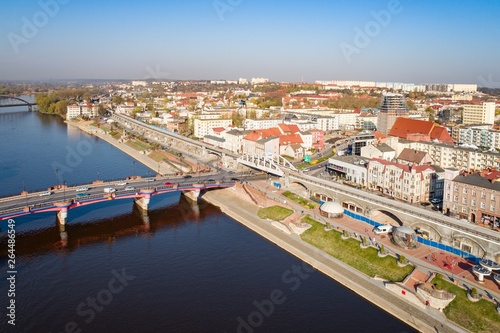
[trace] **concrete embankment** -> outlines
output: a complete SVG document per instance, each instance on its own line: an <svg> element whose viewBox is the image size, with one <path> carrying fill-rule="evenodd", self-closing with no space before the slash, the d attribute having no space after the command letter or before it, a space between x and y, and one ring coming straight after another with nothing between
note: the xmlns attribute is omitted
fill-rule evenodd
<svg viewBox="0 0 500 333"><path fill-rule="evenodd" d="M312 246L302 241L295 235L290 236L271 226L269 222L261 220L256 214L259 208L249 200L244 199L235 194L235 188L231 188L204 193L203 199L214 205L218 206L226 214L290 253L348 288L367 300L421 332L466 332L446 319L443 314L431 309L421 309L405 301L385 288L382 282L370 278ZM374 323L374 326L383 327L383 323Z"/></svg>
<svg viewBox="0 0 500 333"><path fill-rule="evenodd" d="M139 162L145 165L156 172L159 170L162 175L174 174L176 171L167 164L165 163L159 163L148 156L125 144L118 141L111 136L100 129L90 125L67 121L67 126L73 126L78 128L82 131L89 134L96 136L112 145L133 158Z"/></svg>

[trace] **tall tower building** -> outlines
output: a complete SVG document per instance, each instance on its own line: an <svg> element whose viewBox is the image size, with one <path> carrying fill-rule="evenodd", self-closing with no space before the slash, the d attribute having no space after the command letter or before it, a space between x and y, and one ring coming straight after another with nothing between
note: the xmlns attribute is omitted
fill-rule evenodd
<svg viewBox="0 0 500 333"><path fill-rule="evenodd" d="M398 117L408 118L409 114L409 110L403 95L399 94L389 93L385 93L382 97L379 108L380 109L377 120L377 130L383 134L387 135L390 130Z"/></svg>

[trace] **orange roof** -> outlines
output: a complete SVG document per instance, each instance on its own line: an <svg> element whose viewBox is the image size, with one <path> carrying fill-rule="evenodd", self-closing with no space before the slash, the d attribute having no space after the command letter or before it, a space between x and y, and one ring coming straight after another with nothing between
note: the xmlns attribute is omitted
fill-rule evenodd
<svg viewBox="0 0 500 333"><path fill-rule="evenodd" d="M386 134L385 136L382 132L375 131L372 131L372 133L375 137L376 141L377 140L385 139L386 138Z"/></svg>
<svg viewBox="0 0 500 333"><path fill-rule="evenodd" d="M436 139L442 142L449 143L453 143L453 141L448 133L446 129L432 122L413 119L398 117L395 122L388 134L390 136L395 136L401 138L410 139L412 136L422 138L416 135L417 134L428 135L431 141L432 140Z"/></svg>
<svg viewBox="0 0 500 333"><path fill-rule="evenodd" d="M299 134L292 134L288 135L283 135L279 137L279 144L282 145L295 144L299 144L303 143L302 139Z"/></svg>

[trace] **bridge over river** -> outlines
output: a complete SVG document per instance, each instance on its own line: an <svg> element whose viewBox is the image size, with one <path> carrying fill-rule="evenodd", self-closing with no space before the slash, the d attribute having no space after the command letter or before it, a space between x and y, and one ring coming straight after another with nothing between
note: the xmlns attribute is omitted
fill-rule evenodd
<svg viewBox="0 0 500 333"><path fill-rule="evenodd" d="M82 184L68 188L63 186L45 191L30 193L25 192L17 196L6 197L0 199L0 221L26 215L49 212L56 212L60 224L65 225L69 210L81 207L113 200L133 199L136 205L141 209L147 211L151 197L174 192L180 192L192 200L196 200L205 191L230 187L235 185L235 180L226 180L223 175L210 175L205 177L189 178L180 178L170 179L166 177L160 178L137 179L133 180L127 179L110 182L97 181L91 184Z"/></svg>
<svg viewBox="0 0 500 333"><path fill-rule="evenodd" d="M0 95L0 108L18 107L27 106L29 111L33 111L33 106L35 106L38 104L31 102L27 101L24 99L17 97L4 95Z"/></svg>

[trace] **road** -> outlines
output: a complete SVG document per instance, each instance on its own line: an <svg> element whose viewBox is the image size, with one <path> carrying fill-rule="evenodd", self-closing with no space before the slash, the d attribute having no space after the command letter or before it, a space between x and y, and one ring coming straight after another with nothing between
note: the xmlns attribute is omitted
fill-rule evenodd
<svg viewBox="0 0 500 333"><path fill-rule="evenodd" d="M217 173L210 173L171 178L171 176L167 177L146 178L131 180L127 179L119 180L115 180L98 184L82 184L62 189L52 190L50 195L40 196L44 191L29 193L26 195L0 198L0 214L4 213L11 210L22 210L25 206L38 207L50 205L55 202L68 201L66 200L78 199L77 195L87 194L88 195L79 199L88 199L92 197L99 197L105 195L104 188L113 188L116 190L115 194L137 193L137 189L157 188L164 187L166 182L168 187L176 185L190 185L196 183L210 183L220 181L235 181L239 180L243 181L255 176L255 174L246 172L235 172L222 170ZM88 187L87 191L75 191L80 187ZM131 185L134 189L124 189Z"/></svg>

